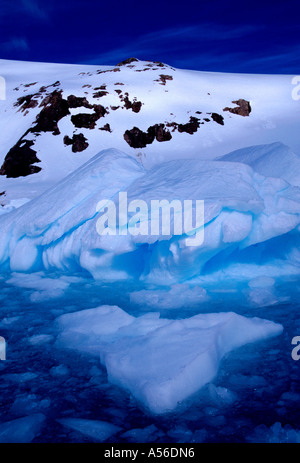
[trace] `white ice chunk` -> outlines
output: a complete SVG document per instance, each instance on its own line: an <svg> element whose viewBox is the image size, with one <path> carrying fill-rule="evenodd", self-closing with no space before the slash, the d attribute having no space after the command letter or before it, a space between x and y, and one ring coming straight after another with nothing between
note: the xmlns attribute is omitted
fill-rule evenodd
<svg viewBox="0 0 300 463"><path fill-rule="evenodd" d="M280 334L284 330L282 326L273 322L256 318L248 318L232 313L202 314L186 319L177 320L161 319L155 313L136 318L127 314L118 307L105 306L65 315L58 318L59 325L62 331L57 343L58 347L66 347L99 355L102 362L106 367L110 381L130 391L139 402L153 413L160 414L173 410L177 405L213 379L217 373L220 359L230 351L245 344Z"/></svg>

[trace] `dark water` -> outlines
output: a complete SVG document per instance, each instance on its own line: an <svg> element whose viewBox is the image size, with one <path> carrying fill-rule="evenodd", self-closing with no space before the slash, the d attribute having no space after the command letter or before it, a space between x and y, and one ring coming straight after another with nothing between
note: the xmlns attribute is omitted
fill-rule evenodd
<svg viewBox="0 0 300 463"><path fill-rule="evenodd" d="M291 341L294 336L300 336L299 298L300 280L286 281L275 286L279 302L261 307L249 302L249 289L243 284L218 287L206 287L211 299L197 307L185 307L177 311L161 308L161 316L169 318L186 318L202 312L216 312L233 311L246 316L255 316L281 323L284 328L283 334L274 338L247 345L232 352L222 360L217 376L213 382L178 406L174 412L161 416L154 416L142 408L129 393L118 387L108 383L105 369L101 365L98 358L72 351L58 349L55 344L57 333L56 318L61 314L94 307L104 304L116 305L136 316L142 314L144 309L130 304L128 293L135 288L128 284L101 285L84 278L72 284L58 298L32 302L33 289L19 288L6 284L6 275L0 282L1 288L0 335L5 337L7 344L7 360L0 362L0 424L25 416L41 412L47 417L41 429L34 438L32 442L92 442L93 440L60 424L57 420L67 417L106 421L123 428L106 442L263 442L300 441L300 363L291 358L292 347ZM47 335L42 343L33 344L36 335ZM21 376L33 372L32 376Z"/></svg>

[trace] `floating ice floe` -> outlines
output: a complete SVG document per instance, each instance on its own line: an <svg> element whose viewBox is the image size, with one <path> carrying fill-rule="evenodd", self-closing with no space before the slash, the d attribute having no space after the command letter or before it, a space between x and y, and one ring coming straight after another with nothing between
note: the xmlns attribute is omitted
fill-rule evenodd
<svg viewBox="0 0 300 463"><path fill-rule="evenodd" d="M273 322L257 318L247 318L234 313L202 314L185 319L175 320L159 318L159 314L151 313L135 318L116 306L102 306L97 308L63 315L58 318L61 333L56 344L58 348L69 348L100 356L101 361L106 367L109 381L130 391L137 400L153 413L162 414L171 411L179 404L213 379L217 373L219 364L223 356L232 350L245 344L278 335L282 332L283 327Z"/></svg>

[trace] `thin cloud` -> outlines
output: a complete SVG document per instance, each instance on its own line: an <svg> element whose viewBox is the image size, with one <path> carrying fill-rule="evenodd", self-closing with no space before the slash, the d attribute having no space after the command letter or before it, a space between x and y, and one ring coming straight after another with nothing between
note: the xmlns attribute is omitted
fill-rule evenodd
<svg viewBox="0 0 300 463"><path fill-rule="evenodd" d="M15 37L10 40L2 43L0 45L0 49L4 50L5 52L9 52L14 50L23 51L27 51L29 50L29 46L27 41L25 38Z"/></svg>
<svg viewBox="0 0 300 463"><path fill-rule="evenodd" d="M41 6L37 0L22 0L22 4L24 11L39 19L46 19L49 17L48 16L45 9L41 7Z"/></svg>
<svg viewBox="0 0 300 463"><path fill-rule="evenodd" d="M186 39L190 38L200 40L210 41L225 40L230 40L243 37L256 32L265 28L265 25L245 25L241 26L213 24L214 23L209 23L205 24L195 25L181 28L174 28L162 30L157 32L153 32L144 35L141 39L146 42L157 42L163 40Z"/></svg>
<svg viewBox="0 0 300 463"><path fill-rule="evenodd" d="M179 28L167 29L149 33L141 36L136 40L125 45L126 46L111 50L82 60L91 64L110 64L129 56L133 56L145 58L154 54L161 55L183 52L191 47L201 49L206 42L221 42L240 39L250 34L254 34L265 27L261 25L230 26L210 24L200 25L190 26Z"/></svg>
<svg viewBox="0 0 300 463"><path fill-rule="evenodd" d="M43 20L44 21L48 20L48 14L46 8L41 6L41 3L36 0L22 0L19 2L13 2L10 0L1 0L0 17L0 22L4 23L10 18L21 17L25 16L33 19ZM48 3L47 6L48 9Z"/></svg>

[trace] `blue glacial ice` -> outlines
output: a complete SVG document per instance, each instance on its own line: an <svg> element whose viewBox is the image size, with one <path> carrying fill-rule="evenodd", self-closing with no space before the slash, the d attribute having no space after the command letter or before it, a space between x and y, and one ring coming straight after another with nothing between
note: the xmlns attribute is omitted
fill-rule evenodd
<svg viewBox="0 0 300 463"><path fill-rule="evenodd" d="M277 177L266 177L256 172L248 165L236 162L222 161L200 161L193 159L166 162L147 170L137 161L122 152L111 149L102 152L42 195L11 212L0 217L2 236L0 247L0 263L3 269L18 272L37 272L41 270L84 271L99 280L118 281L132 279L167 285L181 283L194 277L199 277L222 270L223 276L232 270L236 264L243 266L238 271L241 278L245 268L245 278L258 276L262 271L269 276L299 274L300 257L298 248L300 215L300 189ZM186 246L185 235L174 235L172 225L169 235L115 235L98 235L96 227L98 217L97 205L100 200L106 199L118 202L118 193L126 191L129 201L140 198L150 206L151 199L181 200L194 199L204 200L204 243L200 246ZM285 147L280 145L284 153Z"/></svg>

